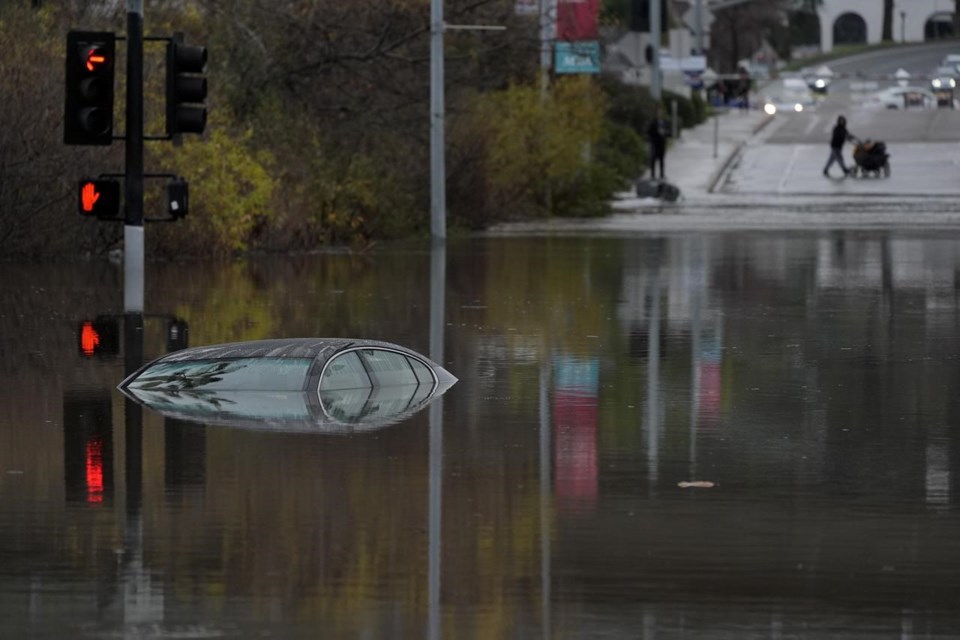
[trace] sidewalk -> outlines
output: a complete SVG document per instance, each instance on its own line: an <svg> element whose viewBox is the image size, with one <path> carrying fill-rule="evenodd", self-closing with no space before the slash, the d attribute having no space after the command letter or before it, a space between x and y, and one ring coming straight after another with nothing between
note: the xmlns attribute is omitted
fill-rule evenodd
<svg viewBox="0 0 960 640"><path fill-rule="evenodd" d="M666 152L665 161L666 180L680 188L682 198L689 199L708 195L744 145L766 125L771 121L772 117L757 109L747 111L733 110L716 115L694 128L682 130L679 139L672 141ZM652 204L661 204L658 200L637 198L633 189L616 194L613 204L614 210L623 211ZM644 172L643 177L647 177L648 172Z"/></svg>

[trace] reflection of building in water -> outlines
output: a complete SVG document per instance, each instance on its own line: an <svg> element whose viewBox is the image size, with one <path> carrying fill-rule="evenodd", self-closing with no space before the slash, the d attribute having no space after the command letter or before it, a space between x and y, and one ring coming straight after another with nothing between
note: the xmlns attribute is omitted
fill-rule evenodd
<svg viewBox="0 0 960 640"><path fill-rule="evenodd" d="M599 366L597 358L583 359L570 356L556 356L553 363L554 377L553 411L555 491L558 509L576 510L594 506L598 492L598 412Z"/></svg>

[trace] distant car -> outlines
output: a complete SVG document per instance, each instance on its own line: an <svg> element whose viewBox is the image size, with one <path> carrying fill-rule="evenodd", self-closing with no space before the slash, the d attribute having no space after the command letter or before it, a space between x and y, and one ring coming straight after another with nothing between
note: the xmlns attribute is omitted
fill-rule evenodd
<svg viewBox="0 0 960 640"><path fill-rule="evenodd" d="M941 60L940 65L942 67L951 67L955 68L960 67L960 54L948 54Z"/></svg>
<svg viewBox="0 0 960 640"><path fill-rule="evenodd" d="M953 107L954 95L960 75L960 67L947 65L949 66L940 66L935 69L931 77L930 88L937 98L937 105L943 107Z"/></svg>
<svg viewBox="0 0 960 640"><path fill-rule="evenodd" d="M764 111L771 116L779 113L798 113L814 108L816 104L816 98L808 87L805 80L801 78L787 78L767 86L763 106Z"/></svg>
<svg viewBox="0 0 960 640"><path fill-rule="evenodd" d="M894 110L899 109L929 109L937 107L938 100L935 94L926 88L908 85L891 87L875 92L866 98L864 106L870 108L881 108Z"/></svg>
<svg viewBox="0 0 960 640"><path fill-rule="evenodd" d="M311 338L254 341L197 347L170 353L142 367L119 385L120 390L132 399L168 417L210 424L284 431L349 432L391 424L415 412L446 391L458 380L441 366L404 347L381 341Z"/></svg>
<svg viewBox="0 0 960 640"><path fill-rule="evenodd" d="M828 91L828 89L834 76L834 72L825 65L822 65L815 69L806 68L802 71L803 77L809 89L816 94L825 95Z"/></svg>

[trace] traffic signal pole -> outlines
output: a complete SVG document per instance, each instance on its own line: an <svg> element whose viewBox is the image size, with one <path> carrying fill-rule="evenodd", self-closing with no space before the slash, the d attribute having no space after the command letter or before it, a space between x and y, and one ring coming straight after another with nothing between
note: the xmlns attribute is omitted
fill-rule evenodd
<svg viewBox="0 0 960 640"><path fill-rule="evenodd" d="M124 255L124 308L127 313L136 313L144 311L144 185L143 82L143 0L127 0L127 94L126 117L125 172Z"/></svg>

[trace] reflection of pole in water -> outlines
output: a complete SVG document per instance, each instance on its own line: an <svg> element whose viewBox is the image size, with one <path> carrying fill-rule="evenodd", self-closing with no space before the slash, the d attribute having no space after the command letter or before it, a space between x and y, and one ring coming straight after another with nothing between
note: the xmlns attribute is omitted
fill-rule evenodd
<svg viewBox="0 0 960 640"><path fill-rule="evenodd" d="M540 468L539 472L540 494L540 532L541 554L541 626L543 638L552 638L550 613L551 595L551 549L550 526L551 468L550 462L551 454L550 412L549 407L550 363L547 350L543 349L540 371L539 406L539 450Z"/></svg>
<svg viewBox="0 0 960 640"><path fill-rule="evenodd" d="M701 310L702 302L705 296L705 288L706 280L704 272L704 238L699 238L694 241L695 245L690 262L693 275L691 281L695 284L690 292L691 302L691 352L692 356L691 369L691 398L689 432L689 476L693 478L697 477L696 465L697 425L699 414L699 405L701 378L700 371L700 346L702 318Z"/></svg>
<svg viewBox="0 0 960 640"><path fill-rule="evenodd" d="M647 387L647 405L646 418L648 469L648 478L652 487L658 479L659 441L659 370L660 348L660 290L659 271L658 267L654 267L652 278L650 315L649 322L649 341Z"/></svg>
<svg viewBox="0 0 960 640"><path fill-rule="evenodd" d="M433 640L441 638L440 612L441 568L442 479L442 411L443 401L442 397L434 400L429 408L429 505L428 594L429 618L428 623L428 639ZM434 242L431 251L430 306L430 356L433 361L444 367L444 324L446 249L444 243Z"/></svg>

